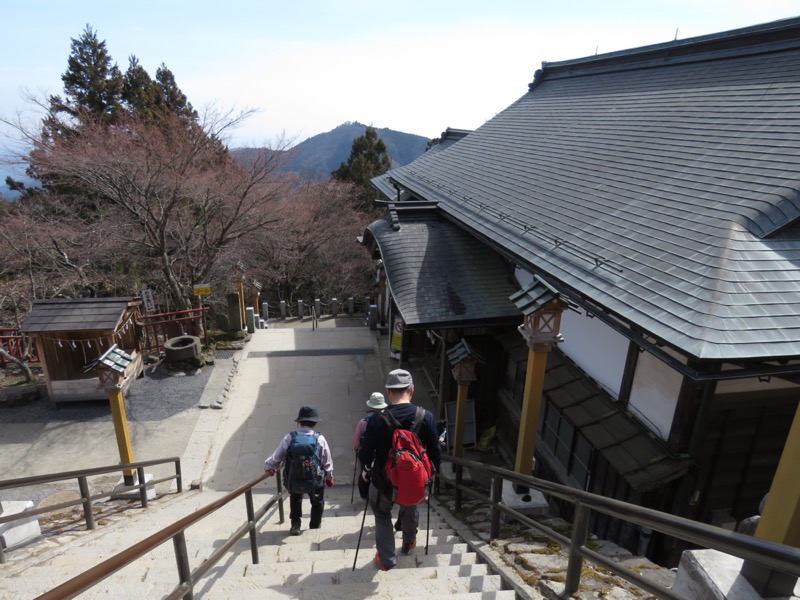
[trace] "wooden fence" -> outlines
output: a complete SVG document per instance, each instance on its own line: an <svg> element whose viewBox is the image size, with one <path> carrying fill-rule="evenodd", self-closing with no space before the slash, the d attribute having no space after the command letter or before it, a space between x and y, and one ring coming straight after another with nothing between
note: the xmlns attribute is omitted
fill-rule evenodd
<svg viewBox="0 0 800 600"><path fill-rule="evenodd" d="M208 307L203 307L179 311L142 315L137 321L137 325L140 329L139 334L142 351L148 353L161 353L164 343L171 338L187 335L202 337L207 345L208 341L206 319Z"/></svg>

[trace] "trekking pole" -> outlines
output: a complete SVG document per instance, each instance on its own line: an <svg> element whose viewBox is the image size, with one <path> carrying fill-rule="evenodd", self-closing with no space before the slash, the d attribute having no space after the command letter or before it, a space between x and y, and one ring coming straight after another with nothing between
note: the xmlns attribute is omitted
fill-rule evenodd
<svg viewBox="0 0 800 600"><path fill-rule="evenodd" d="M356 551L355 554L354 561L352 569L354 571L356 567L357 558L360 546L361 538L362 540L363 529L365 522L367 511L369 504L369 497L368 497L365 504L364 514L363 514L361 527L359 533Z"/></svg>
<svg viewBox="0 0 800 600"><path fill-rule="evenodd" d="M356 472L358 460L357 455L358 457L358 450L355 450L353 477L351 489L351 504L354 500L354 491L356 484Z"/></svg>
<svg viewBox="0 0 800 600"><path fill-rule="evenodd" d="M433 477L432 477L428 485L429 488L427 506L427 517L425 554L428 555L429 540L430 530L430 516L431 500Z"/></svg>

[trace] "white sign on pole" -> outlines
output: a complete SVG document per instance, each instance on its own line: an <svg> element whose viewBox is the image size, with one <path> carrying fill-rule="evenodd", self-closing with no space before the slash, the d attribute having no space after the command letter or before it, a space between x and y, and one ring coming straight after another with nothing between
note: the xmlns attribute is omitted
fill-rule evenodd
<svg viewBox="0 0 800 600"><path fill-rule="evenodd" d="M145 310L148 313L154 312L155 308L154 300L152 291L146 288L141 291L141 295L142 297Z"/></svg>

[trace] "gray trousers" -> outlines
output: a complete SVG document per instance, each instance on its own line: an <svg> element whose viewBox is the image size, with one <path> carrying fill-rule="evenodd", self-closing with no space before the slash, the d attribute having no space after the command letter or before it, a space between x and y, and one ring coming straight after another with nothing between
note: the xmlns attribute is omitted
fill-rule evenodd
<svg viewBox="0 0 800 600"><path fill-rule="evenodd" d="M375 518L375 526L376 546L381 562L385 568L393 568L396 564L395 530L392 521L392 510L393 502L392 497L381 492L373 483L369 489L369 495L370 505ZM417 505L410 506L398 505L399 509L398 517L402 525L402 536L403 542L411 543L416 539L419 517Z"/></svg>

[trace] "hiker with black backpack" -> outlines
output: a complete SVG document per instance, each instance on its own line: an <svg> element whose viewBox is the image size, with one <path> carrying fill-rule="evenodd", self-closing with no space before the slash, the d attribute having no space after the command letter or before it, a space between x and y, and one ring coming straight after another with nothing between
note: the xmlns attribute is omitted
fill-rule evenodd
<svg viewBox="0 0 800 600"><path fill-rule="evenodd" d="M334 486L332 457L328 443L324 436L313 429L320 420L317 410L313 406L305 405L300 408L298 416L295 421L298 425L297 430L286 434L271 456L264 461L264 471L271 476L284 464L284 482L290 495L290 535L301 535L302 501L304 495L308 495L311 505L309 528L316 529L320 527L324 508L324 486Z"/></svg>
<svg viewBox="0 0 800 600"><path fill-rule="evenodd" d="M356 460L361 446L361 442L369 420L388 406L385 401L384 395L378 392L374 392L366 403L368 410L366 416L360 420L356 427L352 436L352 442L356 455ZM357 479L359 492L361 499L366 500L368 496L369 481L361 477L355 477L355 470L353 479Z"/></svg>
<svg viewBox="0 0 800 600"><path fill-rule="evenodd" d="M388 374L386 384L386 400L390 406L368 421L362 440L359 458L362 465L372 465L371 469L364 467L362 477L370 480L369 503L375 518L376 551L375 564L382 571L396 567L396 550L392 520L392 505L398 503L402 538L401 553L408 554L415 548L419 518L418 505L426 500L426 486L432 477L433 469L439 470L440 449L434 416L428 411L411 403L414 391L413 378L407 370L395 369Z"/></svg>

